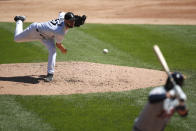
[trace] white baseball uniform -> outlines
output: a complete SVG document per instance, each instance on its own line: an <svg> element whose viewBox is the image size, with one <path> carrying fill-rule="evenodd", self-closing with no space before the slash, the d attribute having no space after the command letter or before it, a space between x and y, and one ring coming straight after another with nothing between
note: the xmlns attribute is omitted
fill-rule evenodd
<svg viewBox="0 0 196 131"><path fill-rule="evenodd" d="M47 48L49 53L48 60L48 73L53 74L54 74L54 70L56 59L56 49L55 42L58 43L62 43L64 36L67 32L68 31L65 27L64 18L65 13L63 12L62 11L59 15L59 19L54 20L46 22L40 23L35 22L33 23L23 31L23 22L20 20L19 19L16 23L16 27L14 39L17 42L22 42L35 41L39 41L44 44Z"/></svg>

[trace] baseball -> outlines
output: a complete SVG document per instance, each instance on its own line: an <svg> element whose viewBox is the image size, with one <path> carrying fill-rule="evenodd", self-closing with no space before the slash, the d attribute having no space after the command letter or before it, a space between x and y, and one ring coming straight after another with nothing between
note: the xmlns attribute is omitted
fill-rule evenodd
<svg viewBox="0 0 196 131"><path fill-rule="evenodd" d="M109 52L108 49L103 49L103 53L107 54Z"/></svg>

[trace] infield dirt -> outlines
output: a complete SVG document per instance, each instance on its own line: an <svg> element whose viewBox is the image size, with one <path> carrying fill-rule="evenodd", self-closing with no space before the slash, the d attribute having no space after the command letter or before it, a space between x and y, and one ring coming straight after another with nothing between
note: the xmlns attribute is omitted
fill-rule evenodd
<svg viewBox="0 0 196 131"><path fill-rule="evenodd" d="M27 16L27 22L40 22L47 21L52 19L56 19L58 15L58 12L63 11L68 12L66 11L71 11L76 14L83 15L83 14L87 15L87 23L109 23L140 24L196 24L196 0L70 0L12 0L0 0L0 12L1 16L0 21L13 22L13 17L16 15L23 15Z"/></svg>
<svg viewBox="0 0 196 131"><path fill-rule="evenodd" d="M151 87L164 84L167 75L164 72L160 71L138 68L108 65L99 64L84 62L58 62L55 69L56 70L55 74L54 81L50 83L43 82L43 77L46 73L47 63L17 64L1 64L0 67L1 74L0 75L0 94L40 95L65 94L97 92L122 91L133 89ZM0 14L1 16L0 21L5 22L13 22L14 15L23 15L27 16L27 22L42 22L57 18L60 11L71 11L79 15L87 14L87 23L105 23L112 24L110 23L133 24L177 24L196 25L196 0L81 0L83 1L75 0L70 1L66 0L44 0L46 1L38 0L0 0Z"/></svg>
<svg viewBox="0 0 196 131"><path fill-rule="evenodd" d="M111 65L94 63L84 62L58 62L56 66L56 70L53 82L48 83L44 82L43 78L46 71L47 63L20 64L0 64L0 94L38 95L66 94L86 93L93 92L109 92L124 91L133 89L151 87L163 84L165 82L166 76L165 72L160 71L138 68Z"/></svg>

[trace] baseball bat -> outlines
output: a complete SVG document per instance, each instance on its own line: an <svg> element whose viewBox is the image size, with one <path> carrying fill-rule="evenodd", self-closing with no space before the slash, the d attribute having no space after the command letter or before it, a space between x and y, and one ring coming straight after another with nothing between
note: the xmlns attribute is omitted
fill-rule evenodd
<svg viewBox="0 0 196 131"><path fill-rule="evenodd" d="M177 95L180 99L181 100L185 101L187 99L185 94L181 88L177 85L170 72L170 70L166 61L159 47L157 46L159 45L154 45L153 48L156 55L162 66L166 73L167 73L168 77L174 86L174 88L176 92Z"/></svg>

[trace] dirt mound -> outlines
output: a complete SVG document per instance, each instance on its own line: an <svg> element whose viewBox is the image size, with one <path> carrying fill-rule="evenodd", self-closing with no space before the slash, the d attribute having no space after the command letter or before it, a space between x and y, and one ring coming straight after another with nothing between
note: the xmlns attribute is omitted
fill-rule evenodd
<svg viewBox="0 0 196 131"><path fill-rule="evenodd" d="M50 83L45 83L43 79L46 71L47 63L41 63L19 64L0 64L0 94L8 94L31 95L44 95L67 94L85 93L94 92L110 92L131 90L133 89L151 87L164 84L166 79L166 75L164 72L160 71L138 68L134 68L130 67L101 64L85 62L57 62L56 66L55 71L54 81Z"/></svg>

